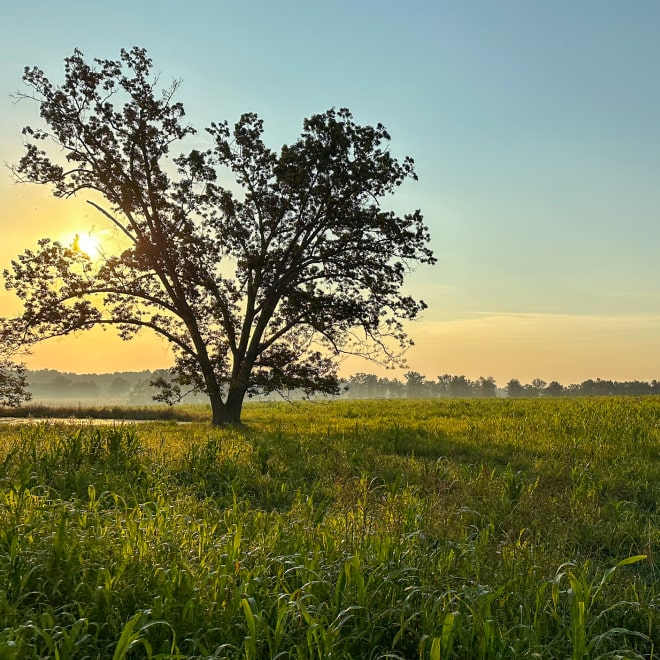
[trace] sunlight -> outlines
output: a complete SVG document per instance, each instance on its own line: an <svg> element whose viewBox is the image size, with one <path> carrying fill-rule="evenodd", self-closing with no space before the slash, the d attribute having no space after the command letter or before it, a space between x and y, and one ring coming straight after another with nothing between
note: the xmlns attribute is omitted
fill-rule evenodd
<svg viewBox="0 0 660 660"><path fill-rule="evenodd" d="M100 253L100 241L98 237L90 232L86 233L75 234L72 243L73 250L82 252L91 258L97 257Z"/></svg>

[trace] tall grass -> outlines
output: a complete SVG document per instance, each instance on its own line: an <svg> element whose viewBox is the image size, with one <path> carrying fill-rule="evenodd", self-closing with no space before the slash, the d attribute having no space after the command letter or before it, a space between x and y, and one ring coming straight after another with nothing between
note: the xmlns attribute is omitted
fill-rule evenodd
<svg viewBox="0 0 660 660"><path fill-rule="evenodd" d="M161 423L96 428L91 424L10 426L0 429L0 658L425 658L656 658L660 639L660 517L660 403L652 399L609 399L605 400L336 402L330 404L248 405L244 429L220 430L199 423L183 426Z"/></svg>
<svg viewBox="0 0 660 660"><path fill-rule="evenodd" d="M211 413L209 405L201 404L188 404L172 406L161 404L137 406L72 404L52 403L29 403L16 408L0 407L0 419L27 419L46 420L50 419L75 420L87 419L100 420L131 420L135 421L152 420L202 421L210 419Z"/></svg>

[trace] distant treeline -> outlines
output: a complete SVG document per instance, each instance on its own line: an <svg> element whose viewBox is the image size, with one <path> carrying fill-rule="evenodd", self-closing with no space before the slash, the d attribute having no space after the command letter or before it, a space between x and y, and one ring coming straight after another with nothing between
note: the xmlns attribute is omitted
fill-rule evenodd
<svg viewBox="0 0 660 660"><path fill-rule="evenodd" d="M660 395L660 381L629 381L621 382L597 379L565 386L555 381L548 383L540 379L534 379L530 384L523 384L517 379L511 380L501 389L493 377L481 377L473 381L463 376L446 374L431 380L417 372L411 371L406 373L403 380L377 376L372 374L358 373L343 381L341 398L361 399L384 398L447 398L542 397L620 395ZM159 391L150 384L154 380L169 373L165 370L130 372L118 372L107 374L85 374L65 373L53 370L28 371L28 388L36 402L101 402L122 405L147 405L154 402L152 397ZM206 397L201 395L184 399L190 402L206 402ZM272 395L259 400L279 399L279 395ZM290 392L290 398L302 398L295 392Z"/></svg>
<svg viewBox="0 0 660 660"><path fill-rule="evenodd" d="M57 402L65 401L70 402L80 401L85 402L92 401L131 405L146 405L154 403L153 396L159 391L151 385L151 381L161 376L167 376L168 372L164 370L131 372L119 372L103 374L78 374L45 369L27 372L28 388L34 401Z"/></svg>
<svg viewBox="0 0 660 660"><path fill-rule="evenodd" d="M660 395L660 381L654 379L652 382L636 381L619 382L610 380L590 379L579 384L563 385L556 381L548 383L540 379L534 379L530 384L522 384L518 379L511 379L504 388L499 388L493 377L481 377L475 381L465 377L447 374L439 376L434 381L419 373L411 371L405 374L404 380L383 378L372 374L359 373L344 381L347 388L345 396L349 398L474 398L493 398L499 396L512 398L539 397L626 395Z"/></svg>

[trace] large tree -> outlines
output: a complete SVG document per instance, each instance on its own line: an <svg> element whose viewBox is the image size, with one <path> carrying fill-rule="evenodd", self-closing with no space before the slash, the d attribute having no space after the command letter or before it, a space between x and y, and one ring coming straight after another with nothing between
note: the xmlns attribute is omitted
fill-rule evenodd
<svg viewBox="0 0 660 660"><path fill-rule="evenodd" d="M337 392L336 357L356 353L391 365L409 344L401 321L415 318L426 305L401 292L405 274L415 262L435 263L421 212L398 215L380 203L407 179L416 179L412 159L395 160L388 150L389 135L383 126L358 126L347 109L332 109L305 120L300 138L276 152L264 145L262 121L253 113L244 114L231 130L226 121L208 127L209 148L172 156L173 149L182 150L196 131L184 121L184 107L173 99L179 82L161 90L145 50L133 47L116 61L97 59L89 63L77 49L65 62L64 83L55 86L39 68L26 68L23 79L29 91L19 95L38 101L43 128L24 128L26 152L14 170L18 180L50 185L55 196L65 198L88 191L89 203L118 231L126 244L118 254L92 258L75 242L70 247L46 238L20 256L5 273L7 287L16 291L25 308L20 320L26 344L102 325L115 325L124 340L146 327L169 340L175 352L174 378L162 380L164 400L175 400L186 388L204 390L210 399L214 424L239 421L245 395L295 388L331 393Z"/></svg>

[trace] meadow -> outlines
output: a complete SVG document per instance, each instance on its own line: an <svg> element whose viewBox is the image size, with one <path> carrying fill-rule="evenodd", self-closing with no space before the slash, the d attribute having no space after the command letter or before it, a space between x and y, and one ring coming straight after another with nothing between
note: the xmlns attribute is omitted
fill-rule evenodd
<svg viewBox="0 0 660 660"><path fill-rule="evenodd" d="M411 400L247 405L241 428L218 429L200 421L184 424L167 421L97 427L93 421L0 426L0 660L32 658L374 658L658 658L660 640L660 397L632 398L504 400Z"/></svg>

